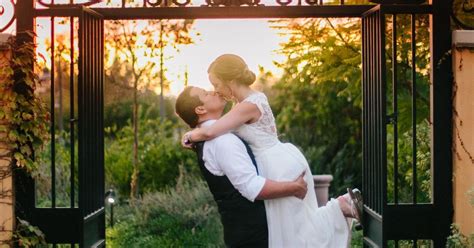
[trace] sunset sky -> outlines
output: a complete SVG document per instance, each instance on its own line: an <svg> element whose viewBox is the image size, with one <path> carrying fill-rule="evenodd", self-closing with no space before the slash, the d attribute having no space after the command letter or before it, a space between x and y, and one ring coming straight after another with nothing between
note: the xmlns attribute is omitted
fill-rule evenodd
<svg viewBox="0 0 474 248"><path fill-rule="evenodd" d="M284 41L284 37L279 36L276 30L270 28L269 23L265 20L197 20L195 24L195 28L201 35L195 38L196 43L182 49L180 53L175 56L175 58L167 62L169 72L168 77L173 81L180 82L177 76L183 77L183 73L188 67L189 73L189 84L205 87L210 89L211 86L208 80L207 69L210 63L218 56L225 53L233 53L241 56L247 61L249 68L257 74L258 72L258 66L262 66L266 69L278 74L281 72L274 66L273 61L281 61L283 58L274 51L279 48L279 43ZM180 91L183 87L183 83L174 83L171 90L174 94Z"/></svg>
<svg viewBox="0 0 474 248"><path fill-rule="evenodd" d="M200 19L195 21L192 33L195 43L191 45L181 47L178 53L169 50L168 55L172 53L172 57L165 61L165 66L168 70L166 76L169 81L173 82L171 86L171 94L176 95L184 86L184 71L188 71L189 85L194 85L203 87L207 89L211 89L207 74L208 65L218 56L225 53L233 53L241 56L246 60L250 69L258 75L258 67L261 66L277 75L281 73L274 65L272 61L279 61L283 60L282 56L277 54L275 50L279 48L279 43L283 42L285 38L278 35L278 31L271 28L267 20L263 19L230 19L218 20ZM38 48L39 52L43 54L48 64L49 58L46 51L46 45L41 41L50 36L50 18L37 18ZM56 34L63 32L69 32L69 24L55 24ZM11 29L6 32L13 32Z"/></svg>

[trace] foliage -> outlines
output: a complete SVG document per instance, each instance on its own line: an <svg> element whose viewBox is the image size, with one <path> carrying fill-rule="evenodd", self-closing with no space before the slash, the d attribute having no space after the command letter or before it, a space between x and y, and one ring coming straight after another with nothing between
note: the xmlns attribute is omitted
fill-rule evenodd
<svg viewBox="0 0 474 248"><path fill-rule="evenodd" d="M188 175L185 173L179 177L177 185L162 192L146 193L143 198L135 201L131 205L121 206L117 214L118 220L114 227L107 230L107 244L111 247L224 247L222 232L222 227L215 203L205 182L200 179Z"/></svg>
<svg viewBox="0 0 474 248"><path fill-rule="evenodd" d="M139 115L141 119L140 138L144 140L140 145L140 155L139 159L144 173L141 177L140 192L159 190L166 186L174 185L174 180L178 173L177 164L185 165L187 170L191 173L197 172L195 153L181 148L178 142L180 136L179 132L186 129L176 122L175 118L170 118L162 124L159 118L158 108L155 103L156 94L144 94ZM106 186L118 189L119 195L124 196L130 192L131 154L133 141L132 130L130 124L131 102L119 102L106 106L104 112L108 112L103 122L112 123L117 120L115 125L106 126L105 151ZM70 180L71 170L71 153L70 130L66 129L61 132L57 132L55 136L55 167L56 205L62 207L70 206L70 194L71 184ZM45 149L36 154L39 165L34 173L36 193L36 207L51 207L51 142L45 142ZM78 141L76 137L74 165L74 184L77 190L78 184ZM171 114L173 99L167 99L166 103ZM78 194L76 189L75 201L77 206Z"/></svg>
<svg viewBox="0 0 474 248"><path fill-rule="evenodd" d="M470 203L473 207L474 205L474 187L472 188L467 192L469 193L467 193L470 198Z"/></svg>
<svg viewBox="0 0 474 248"><path fill-rule="evenodd" d="M416 29L416 74L412 75L411 50L411 21L409 15L397 15L397 35L396 39L397 49L396 57L392 58L392 26L393 18L387 18L387 32L386 37L390 37L387 43L387 114L392 115L395 111L393 107L395 99L397 106L397 131L392 123L387 126L387 193L389 202L394 202L395 190L394 175L395 155L395 130L398 137L397 144L397 155L398 172L397 183L398 203L413 202L413 192L412 188L414 184L413 175L413 154L416 160L416 179L417 187L416 196L417 202L431 202L431 157L430 144L431 138L430 134L431 124L429 119L430 97L429 68L430 59L429 42L420 42L429 40L429 20L428 15L418 15L415 23ZM393 60L397 61L396 82L397 98L393 98L394 85L392 79L393 72L392 65ZM416 100L416 120L413 120L413 76L415 76ZM416 154L413 153L413 124L416 129Z"/></svg>
<svg viewBox="0 0 474 248"><path fill-rule="evenodd" d="M37 227L32 225L27 221L17 218L17 222L16 229L13 234L13 238L15 243L18 247L24 247L28 248L33 247L37 247L40 245L46 245L45 234Z"/></svg>
<svg viewBox="0 0 474 248"><path fill-rule="evenodd" d="M447 242L446 247L451 248L470 248L474 247L474 234L472 234L468 237L464 235L460 232L459 226L455 224L451 224L451 235L447 238Z"/></svg>
<svg viewBox="0 0 474 248"><path fill-rule="evenodd" d="M71 191L71 184L70 180L71 172L71 152L70 133L66 131L63 131L55 134L55 170L55 202L57 207L70 207ZM32 174L35 179L36 201L36 207L52 207L51 182L51 142L46 142L44 150L37 154L39 161L39 168ZM78 142L76 138L74 157L75 164L73 168L75 177L74 178L74 187L78 189ZM76 189L75 194L75 204L77 207L78 199L78 192Z"/></svg>
<svg viewBox="0 0 474 248"><path fill-rule="evenodd" d="M282 77L273 87L275 91L271 99L281 137L302 147L314 174L330 173L334 176L331 188L331 195L342 193L347 185L361 186L362 150L362 134L361 47L360 20L352 19L295 19L273 21L274 27L289 33L289 41L283 44L280 53L286 56L286 61L277 65L285 71ZM429 42L422 42L429 40L429 24L428 15L419 15L416 20L417 33L416 48L416 119L418 146L417 154L418 184L422 186L421 199L425 200L429 198L429 171L430 167L429 126L425 125L429 118ZM413 92L412 88L411 41L410 31L411 25L410 15L397 15L397 30L396 43L398 47L396 57L397 65L397 112L399 148L399 160L409 167L412 150L410 139L412 131L412 102ZM391 67L392 59L392 17L386 19L387 45L387 114L393 114L392 73ZM393 127L389 125L387 131L388 166L393 166ZM400 179L408 184L411 174L400 174L406 178ZM393 182L389 182L389 187L393 187ZM404 172L411 172L407 168Z"/></svg>
<svg viewBox="0 0 474 248"><path fill-rule="evenodd" d="M0 96L0 101L7 103L0 111L0 120L5 120L10 127L7 138L9 142L13 147L13 157L16 162L16 166L24 168L30 172L35 170L38 165L34 158L34 151L39 151L43 144L48 138L48 124L49 116L40 98L35 94L35 90L39 83L38 78L34 71L34 67L36 62L35 47L34 43L25 43L19 44L12 38L7 42L11 49L11 55L10 64L4 67L0 68L0 77L5 80L0 86L1 95Z"/></svg>
<svg viewBox="0 0 474 248"><path fill-rule="evenodd" d="M160 118L165 119L164 102L165 79L164 72L164 48L169 45L176 49L178 44L189 44L193 42L189 34L189 30L194 20L171 20L166 21L160 20L132 20L130 21L112 21L107 23L108 34L106 40L107 51L114 51L113 65L118 66L118 69L108 70L108 78L126 88L132 87L133 91L133 111L132 120L134 140L133 145L133 172L131 176L131 185L130 195L133 199L138 193L138 188L140 173L140 165L138 161L138 119L138 113L139 109L137 96L139 88L154 87L151 83L155 81L159 74L160 94ZM117 80L116 75L121 75L120 71L124 71L128 73L128 77ZM159 63L159 68L157 72L156 68ZM158 28L159 32L155 32Z"/></svg>
<svg viewBox="0 0 474 248"><path fill-rule="evenodd" d="M158 84L163 84L164 90L168 90L170 83L166 80L166 76L160 77L160 73L166 74L166 69L162 63L162 59L170 59L169 55L166 58L164 54L169 48L178 49L178 45L186 45L194 43L189 33L194 20L129 20L127 21L109 21L105 23L105 27L109 32L106 33L105 44L106 60L111 62L105 67L106 80L110 83L125 89L136 90L149 89L154 90Z"/></svg>
<svg viewBox="0 0 474 248"><path fill-rule="evenodd" d="M397 64L397 69L396 73L397 77L397 104L398 108L397 115L398 133L402 133L411 132L412 126L412 114L413 80L411 58L411 47L412 43L411 38L411 24L410 15L397 15L397 38L396 36L397 51L396 58L392 58L392 38L388 38L387 42L386 53L387 59L386 63L387 75L387 114L393 114L392 106L394 101L393 94L393 90L394 86L392 80L393 71L392 68L392 60L396 60ZM416 99L416 123L417 125L424 121L429 121L429 100L430 80L429 75L430 67L429 28L429 15L418 15L415 22L416 30L416 63L415 67L416 73L415 77ZM386 19L387 25L386 37L392 37L392 18Z"/></svg>
<svg viewBox="0 0 474 248"><path fill-rule="evenodd" d="M353 248L362 248L363 246L363 236L364 238L363 231L361 230L356 231L353 224L353 226L351 234L351 242L350 247Z"/></svg>
<svg viewBox="0 0 474 248"><path fill-rule="evenodd" d="M34 43L30 42L20 42L14 37L12 37L4 44L7 49L5 53L7 62L0 67L0 79L2 79L0 86L0 101L2 105L0 112L1 131L7 133L6 142L13 152L2 155L2 159L6 156L12 157L15 162L14 167L24 170L28 173L34 173L37 169L39 164L37 158L35 158L35 153L41 150L44 141L48 140L48 124L49 116L43 103L39 97L34 93L39 84L38 77L35 72L36 60ZM45 239L44 235L37 227L31 226L28 222L18 218L13 236L13 240L16 245L23 247L35 247L40 244L45 244ZM35 33L27 32L24 34L18 34L26 37L33 38ZM11 197L11 195L2 193L2 198ZM6 172L3 176L10 176Z"/></svg>
<svg viewBox="0 0 474 248"><path fill-rule="evenodd" d="M104 127L110 127L115 126L118 131L125 126L129 125L130 120L132 116L132 112L133 100L125 96L133 94L131 90L118 89L111 83L107 83L106 79L105 91L108 93L105 96L105 100L110 102L104 106ZM160 104L159 97L155 92L148 90L139 91L138 102L139 107L138 114L138 119L155 119L159 118ZM174 112L174 98L170 97L166 97L164 103L165 105L166 119L174 123L177 122L177 117ZM115 94L118 96L111 96L111 94ZM114 133L109 133L109 135L114 135ZM112 93L114 90L117 92Z"/></svg>
<svg viewBox="0 0 474 248"><path fill-rule="evenodd" d="M361 185L361 171L361 93L360 88L361 82L360 59L360 23L352 20L339 21L335 25L331 20L319 19L299 19L274 22L275 27L290 32L289 41L283 45L280 52L287 57L286 61L278 65L285 70L281 79L273 88L276 92L275 97L271 99L279 130L283 139L301 146L314 174L333 174L334 178L332 184L331 194L343 193L348 185Z"/></svg>
<svg viewBox="0 0 474 248"><path fill-rule="evenodd" d="M140 137L143 141L140 145L141 156L139 157L142 168L145 174L141 175L140 189L147 191L161 190L163 187L172 185L178 173L177 164L185 165L187 170L193 173L197 171L195 156L193 152L181 148L178 143L179 132L186 129L172 119L160 124L157 108L152 102L154 95L144 97L140 114L141 122ZM131 134L130 119L131 108L129 104L119 102L115 105L111 103L104 112L109 112L106 122L113 123L113 119L124 118L118 120L116 125L106 127L105 148L105 154L106 186L118 189L120 195L128 194L130 185L131 165L131 154L133 139ZM71 154L70 133L67 128L61 132L57 132L55 136L55 151L56 205L62 207L70 206L70 194L71 184L70 180L71 170ZM51 207L51 142L45 142L45 149L36 154L39 165L34 173L36 193L36 207ZM76 137L74 165L74 184L77 190L78 184L78 141ZM75 201L77 206L78 194L76 189ZM120 110L119 115L109 109ZM172 105L172 100L166 100L167 105ZM128 115L120 113L128 113Z"/></svg>
<svg viewBox="0 0 474 248"><path fill-rule="evenodd" d="M462 248L466 247L470 248L474 247L474 233L472 233L468 236L464 235L460 230L460 227L455 223L454 222L451 226L451 234L447 239L447 247L452 248ZM470 202L471 206L474 206L474 188L471 188L467 193L470 198Z"/></svg>
<svg viewBox="0 0 474 248"><path fill-rule="evenodd" d="M416 180L418 184L417 197L417 202L431 202L431 163L430 140L430 127L429 122L425 121L417 125L416 141L417 145L417 150L416 154L417 164L416 168L417 176ZM403 203L412 202L413 193L412 188L413 184L412 151L412 132L405 132L398 138L398 176L398 202ZM387 186L388 201L394 202L394 168L393 157L388 156L387 177ZM387 141L389 145L387 147L387 154L393 155L393 135L389 132L387 135Z"/></svg>
<svg viewBox="0 0 474 248"><path fill-rule="evenodd" d="M175 179L179 173L179 166L184 166L186 171L192 174L198 173L198 169L195 154L194 152L182 148L179 142L181 135L180 130L186 130L168 120L162 121L159 119L142 119L140 122L140 129L138 134L141 141L138 147L140 151L139 162L140 167L139 192L150 192L162 189L164 187L173 185ZM130 125L118 130L113 127L106 128L106 132L110 133L114 132L116 136L106 138L105 143L105 167L106 183L108 187L112 187L119 190L119 195L126 196L130 191L130 180L132 172L132 158L133 130Z"/></svg>

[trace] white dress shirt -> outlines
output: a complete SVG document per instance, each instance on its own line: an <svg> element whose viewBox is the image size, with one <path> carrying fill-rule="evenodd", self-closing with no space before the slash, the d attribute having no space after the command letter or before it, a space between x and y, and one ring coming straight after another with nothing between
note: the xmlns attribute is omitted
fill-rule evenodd
<svg viewBox="0 0 474 248"><path fill-rule="evenodd" d="M216 176L227 176L230 181L233 185L244 197L253 202L263 188L266 179L258 175L244 144L238 137L231 133L226 133L211 140L205 141L203 149L203 159L205 166L209 172ZM202 127L209 126L213 124L216 120L209 120L201 124Z"/></svg>

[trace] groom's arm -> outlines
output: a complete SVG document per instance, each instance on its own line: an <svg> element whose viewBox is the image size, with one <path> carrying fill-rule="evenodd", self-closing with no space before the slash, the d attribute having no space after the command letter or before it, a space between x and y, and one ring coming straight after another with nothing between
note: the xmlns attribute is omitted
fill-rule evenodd
<svg viewBox="0 0 474 248"><path fill-rule="evenodd" d="M302 199L306 195L307 187L306 183L301 176L293 182L278 182L264 178L258 175L244 144L234 135L230 134L225 134L212 141L212 146L205 148L204 154L203 158L208 168L214 168L209 170L215 174L222 174L227 176L235 188L246 198L251 201L258 199L271 199L283 197L294 196ZM222 170L220 173L215 170ZM209 142L205 142L207 147Z"/></svg>
<svg viewBox="0 0 474 248"><path fill-rule="evenodd" d="M255 199L271 199L290 196L295 196L303 200L307 192L307 184L304 180L304 174L301 174L295 181L291 182L277 182L272 180L266 179L265 185Z"/></svg>

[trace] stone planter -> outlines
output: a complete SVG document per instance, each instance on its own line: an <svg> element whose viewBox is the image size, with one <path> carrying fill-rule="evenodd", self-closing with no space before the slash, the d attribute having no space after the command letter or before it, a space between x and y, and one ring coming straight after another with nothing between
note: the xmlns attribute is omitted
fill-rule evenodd
<svg viewBox="0 0 474 248"><path fill-rule="evenodd" d="M314 186L317 199L318 203L318 207L325 206L328 201L329 197L328 195L328 191L330 184L333 179L333 175L313 175Z"/></svg>

